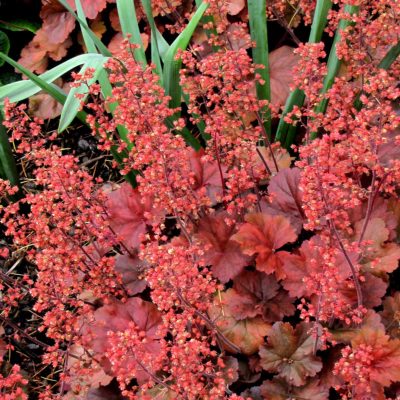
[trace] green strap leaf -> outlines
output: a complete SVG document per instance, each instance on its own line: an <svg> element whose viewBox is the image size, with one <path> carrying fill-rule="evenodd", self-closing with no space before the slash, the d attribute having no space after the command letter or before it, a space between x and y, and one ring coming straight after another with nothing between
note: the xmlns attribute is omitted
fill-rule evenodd
<svg viewBox="0 0 400 400"><path fill-rule="evenodd" d="M397 58L400 54L400 41L390 49L382 60L379 64L379 68L385 69L386 70L390 68L393 63Z"/></svg>
<svg viewBox="0 0 400 400"><path fill-rule="evenodd" d="M15 32L19 32L26 31L33 33L37 33L35 32L40 28L40 24L39 23L21 19L14 19L16 20L11 20L7 21L1 20L0 23L0 28L3 29Z"/></svg>
<svg viewBox="0 0 400 400"><path fill-rule="evenodd" d="M278 126L275 138L275 140L285 144L288 149L293 142L295 137L296 127L291 124L286 123L284 120L285 116L293 110L294 106L302 107L305 99L304 93L300 90L296 88L289 96L287 100L281 117ZM331 0L317 0L317 2L315 10L309 38L309 43L318 43L321 41L322 35L328 20L327 17L328 13L332 6Z"/></svg>
<svg viewBox="0 0 400 400"><path fill-rule="evenodd" d="M162 61L165 62L166 54L167 54L170 47L170 46L159 31L160 30L156 29L157 41L159 53Z"/></svg>
<svg viewBox="0 0 400 400"><path fill-rule="evenodd" d="M96 46L93 40L85 28L83 24L79 23L83 39L88 53L98 53ZM77 10L77 14L80 19L87 25L86 15L85 14L80 0L75 0L75 2Z"/></svg>
<svg viewBox="0 0 400 400"><path fill-rule="evenodd" d="M313 43L318 43L320 42L325 28L328 21L327 17L330 9L332 8L332 0L317 0L316 8L315 9L310 33L308 42Z"/></svg>
<svg viewBox="0 0 400 400"><path fill-rule="evenodd" d="M386 54L379 64L378 67L382 69L388 70L400 54L400 41L390 49ZM354 102L354 106L357 111L360 111L363 105L363 104L360 100L360 98L363 93L361 90L360 92L357 96L356 100Z"/></svg>
<svg viewBox="0 0 400 400"><path fill-rule="evenodd" d="M66 129L71 123L76 116L80 107L81 103L85 101L87 97L89 90L89 86L95 82L98 78L100 73L104 67L104 58L102 61L101 59L94 62L86 63L81 69L79 73L83 75L89 68L94 70L93 76L87 83L85 82L77 87L73 87L68 94L68 95L61 113L58 130L60 133Z"/></svg>
<svg viewBox="0 0 400 400"><path fill-rule="evenodd" d="M0 31L0 51L3 53L8 55L10 48L10 42L7 34L2 31ZM0 60L0 67L4 65L5 61L4 60Z"/></svg>
<svg viewBox="0 0 400 400"><path fill-rule="evenodd" d="M99 65L93 78L90 80L89 85L97 79L100 84L102 93L105 99L111 97L112 93L112 87L109 81L107 72L103 67L103 65ZM63 110L60 121L59 131L61 131L67 127L72 120L69 113L73 114L73 110L79 107L79 102L68 98ZM88 52L98 53L97 49L92 39L82 24L80 24L82 35ZM133 146L127 136L129 131L123 126L120 125L116 127L120 137L127 145L127 150L130 150ZM118 153L117 146L111 146L111 153L119 165L123 165L123 159L129 157L126 151L122 154ZM76 0L77 13L79 18L86 22L86 17L80 0ZM136 177L137 172L133 171L123 177L134 187L136 187ZM73 94L75 99L76 93L85 94L87 91L86 87L81 87ZM109 106L112 115L118 105L112 102ZM84 72L89 65L85 65L81 72ZM86 96L81 100L82 101L86 100ZM63 114L65 109L65 115Z"/></svg>
<svg viewBox="0 0 400 400"><path fill-rule="evenodd" d="M181 88L179 82L179 71L181 67L181 60L174 60L178 50L185 50L188 45L193 34L204 13L208 7L208 3L202 3L193 16L186 27L171 45L165 57L164 64L164 86L166 94L171 97L170 106L171 108L175 108L179 106L181 102Z"/></svg>
<svg viewBox="0 0 400 400"><path fill-rule="evenodd" d="M324 80L323 87L320 92L322 95L326 93L331 88L338 73L339 72L342 61L338 59L337 54L337 45L341 39L341 34L346 28L352 24L351 20L347 19L342 19L339 23L330 52L327 63L327 67L328 71L326 76ZM324 98L318 105L315 109L315 112L320 113L325 113L328 103L328 99ZM358 12L359 8L358 6L354 6L346 5L344 10L346 14L352 15ZM310 136L311 140L317 137L317 132L311 132Z"/></svg>
<svg viewBox="0 0 400 400"><path fill-rule="evenodd" d="M158 40L157 30L152 12L150 0L142 0L142 4L146 14L151 30L151 58L156 67L156 71L160 78L160 83L163 87L163 78L162 74L163 74L159 49Z"/></svg>
<svg viewBox="0 0 400 400"><path fill-rule="evenodd" d="M9 141L7 133L5 128L3 125L3 117L0 111L0 176L2 179L9 180L12 186L19 186L19 177L15 161Z"/></svg>
<svg viewBox="0 0 400 400"><path fill-rule="evenodd" d="M33 83L36 87L36 91L33 92L36 93L41 90L43 90L54 98L54 99L62 104L65 104L67 97L63 91L57 86L53 84L48 82L30 71L4 54L0 52L0 58L4 60L18 70L28 77L32 82L27 81L27 83ZM86 124L86 114L81 111L76 114L77 118ZM0 92L5 93L3 89L20 82L17 82L12 84L0 87ZM29 97L25 94L23 98ZM1 100L4 101L4 97L1 97Z"/></svg>
<svg viewBox="0 0 400 400"><path fill-rule="evenodd" d="M131 37L129 42L139 45L139 48L135 49L134 54L136 61L142 64L143 68L147 65L147 61L142 41L138 24L134 2L133 0L117 0L117 8L122 31L126 38L129 34Z"/></svg>
<svg viewBox="0 0 400 400"><path fill-rule="evenodd" d="M248 5L250 29L251 38L257 44L252 50L254 64L263 65L264 68L255 70L260 75L264 82L264 84L257 83L256 86L257 96L259 100L271 100L270 76L269 57L266 11L266 0L249 0ZM268 136L270 137L271 133L271 113L269 108L265 109L261 114L265 121L264 126Z"/></svg>
<svg viewBox="0 0 400 400"><path fill-rule="evenodd" d="M30 80L22 80L5 85L0 87L0 104L3 103L5 98L9 98L10 102L18 102L32 96L42 90L46 90L50 95L52 90L55 96L58 96L55 90L62 95L66 98L65 94L56 85L50 85L53 81L77 67L86 63L94 62L97 60L102 60L106 61L108 58L98 54L83 54L70 59L38 76L37 76L4 54L0 53L0 58L7 62L27 76ZM56 100L61 102L57 97ZM51 86L44 85L46 84Z"/></svg>

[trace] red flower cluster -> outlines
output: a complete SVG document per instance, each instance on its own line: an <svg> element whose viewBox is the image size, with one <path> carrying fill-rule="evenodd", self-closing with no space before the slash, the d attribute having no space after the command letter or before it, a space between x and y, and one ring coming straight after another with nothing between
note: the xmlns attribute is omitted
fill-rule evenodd
<svg viewBox="0 0 400 400"><path fill-rule="evenodd" d="M7 108L7 124L18 150L31 165L33 185L27 188L23 198L16 203L6 202L13 190L6 182L0 181L5 204L0 211L11 251L26 248L26 259L35 267L35 277L20 280L21 289L12 292L12 278L5 272L7 292L1 299L7 307L4 320L28 292L35 300L34 310L41 319L40 330L46 333L44 361L61 368L58 398L107 398L111 391L130 399L276 399L299 398L326 400L333 389L344 399L367 400L399 395L395 383L400 380L399 292L383 300L398 267L399 189L400 176L398 127L400 118L393 104L400 95L398 84L399 62L388 69L380 68L377 53L392 46L396 32L391 31L398 6L387 1L349 2L358 8L354 15L346 14L340 0L331 21L352 20L337 44L337 56L342 59L342 71L326 91L324 81L330 66L323 61L326 56L323 43L298 45L293 84L304 92L306 103L290 112L285 121L298 121L305 140L298 148L299 159L293 167L291 154L277 143L272 144L264 126L263 111L268 106L274 118L280 115L277 106L256 99L255 84L262 82L245 47L237 44L248 37L245 26L238 25L234 36L228 29L230 15L245 9L235 2L211 1L209 10L216 28L202 46L178 54L182 67L180 81L187 108L172 108L153 66L144 67L131 57L136 46L127 45L107 66L113 93L104 100L98 84L91 85L88 123L103 152L111 149L122 157L121 175L136 171L137 188L126 183L103 186L79 165L77 158L66 153L42 133L39 120L30 120L23 107ZM23 383L16 368L0 384L10 392ZM155 13L174 9L180 2L155 2ZM301 0L302 14L307 22L316 2ZM283 19L286 11L277 0L269 11ZM189 141L203 147L198 152L188 146ZM378 32L383 32L375 41L365 40ZM50 388L42 398L52 398ZM206 29L213 24L208 15Z"/></svg>

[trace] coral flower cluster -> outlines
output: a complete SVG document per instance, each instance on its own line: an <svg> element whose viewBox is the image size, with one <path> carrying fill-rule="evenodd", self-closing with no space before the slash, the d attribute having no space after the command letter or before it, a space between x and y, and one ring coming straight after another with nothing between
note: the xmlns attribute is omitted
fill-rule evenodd
<svg viewBox="0 0 400 400"><path fill-rule="evenodd" d="M328 34L345 25L333 44L338 68L336 78L328 82L333 67L325 43L299 43L296 51L276 49L295 65L289 81L275 87L291 86L302 92L305 101L282 116L283 94L274 92L271 101L257 99L256 86L265 84L247 50L256 45L249 39L246 8L240 1L210 1L201 34L191 49L179 51L174 62L181 64L178 102L172 91L167 95L155 65L144 66L134 58L137 46L124 41L120 52L105 65L112 91L105 97L100 84L89 84L89 104L84 104L89 128L103 157L111 151L119 161L121 181L104 182L74 154L63 148L56 134L46 134L42 120L28 116L25 105L6 105L6 125L22 166L28 170L22 190L0 179L0 220L5 238L0 242L1 306L0 321L14 330L0 335L0 352L5 366L0 375L0 392L7 399L25 399L28 382L17 363L11 367L6 355L14 351L10 343L28 342L39 347L44 370L53 378L39 388L39 399L188 399L327 399L334 398L365 400L398 398L400 375L400 298L395 281L400 257L399 235L400 117L395 102L400 97L398 60L382 67L381 61L398 41L399 4L395 1L336 1L329 18ZM272 1L266 11L292 34L291 23L311 23L317 2L313 1ZM285 122L297 127L297 145L287 148L273 141L277 124ZM186 5L179 1L152 1L154 17L173 14ZM35 328L11 321L20 305L30 309ZM94 70L75 75L75 86L91 80ZM286 19L291 7L299 7L289 24ZM184 21L178 21L170 31L181 31ZM229 20L238 15L243 20L232 25ZM268 124L265 115L272 115L272 124ZM134 184L122 181L134 176Z"/></svg>

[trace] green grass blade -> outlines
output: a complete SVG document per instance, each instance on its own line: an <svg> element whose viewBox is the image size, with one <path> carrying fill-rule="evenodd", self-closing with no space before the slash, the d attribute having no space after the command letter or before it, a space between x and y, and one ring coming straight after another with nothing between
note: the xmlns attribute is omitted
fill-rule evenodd
<svg viewBox="0 0 400 400"><path fill-rule="evenodd" d="M68 3L66 0L58 0L73 16L83 28L87 33L95 44L99 51L99 52L105 56L111 56L110 52L107 48L101 41L94 33L90 28L87 23L76 14L73 9Z"/></svg>
<svg viewBox="0 0 400 400"><path fill-rule="evenodd" d="M85 28L83 24L79 23L83 39L88 53L98 53L98 51L94 42L87 30ZM75 0L75 3L78 17L87 25L86 15L85 14L80 0Z"/></svg>
<svg viewBox="0 0 400 400"><path fill-rule="evenodd" d="M4 59L5 61L28 77L39 89L38 91L43 90L50 95L57 101L62 104L65 104L67 97L63 91L57 86L53 84L47 82L27 69L4 54L0 53L0 58ZM76 116L79 120L86 124L86 114L81 111L76 114ZM1 87L3 88L7 86Z"/></svg>
<svg viewBox="0 0 400 400"><path fill-rule="evenodd" d="M295 134L295 129L291 128L292 124L289 124L284 121L285 116L293 110L294 106L302 107L305 99L304 93L300 90L296 88L289 96L287 100L281 117L278 126L275 138L275 141L279 141L281 143L285 143L285 147L289 148L293 142ZM328 20L327 19L328 13L332 6L331 0L317 0L317 2L309 37L309 43L317 43L321 41L322 35ZM291 132L288 137L289 128Z"/></svg>
<svg viewBox="0 0 400 400"><path fill-rule="evenodd" d="M139 48L135 49L134 53L136 61L142 64L143 67L147 65L147 61L142 41L138 24L134 2L134 0L117 0L117 8L121 26L124 36L131 35L130 42L139 45Z"/></svg>
<svg viewBox="0 0 400 400"><path fill-rule="evenodd" d="M209 39L212 35L213 36L217 37L218 35L217 29L215 27L215 21L213 16L211 15L205 15L207 16L203 16L201 21L203 25L212 23L213 28L209 29L206 29L205 32ZM212 48L214 52L217 52L220 48L219 46L213 45L212 44ZM196 6L199 7L203 2L203 0L195 0Z"/></svg>
<svg viewBox="0 0 400 400"><path fill-rule="evenodd" d="M378 67L382 69L388 70L400 54L400 42L399 42L391 48L386 54L379 64ZM360 102L360 98L363 93L362 90L357 96L356 100L354 102L354 106L357 111L360 111L363 105L361 101Z"/></svg>
<svg viewBox="0 0 400 400"><path fill-rule="evenodd" d="M308 42L313 43L320 43L325 28L327 23L327 18L329 11L332 7L332 0L317 0L317 2L314 14L310 33Z"/></svg>
<svg viewBox="0 0 400 400"><path fill-rule="evenodd" d="M400 41L390 49L382 60L379 64L379 68L385 69L386 70L390 68L393 63L397 58L400 54Z"/></svg>
<svg viewBox="0 0 400 400"><path fill-rule="evenodd" d="M159 53L162 61L165 62L166 54L167 54L170 47L170 46L168 43L159 31L156 28L157 41Z"/></svg>
<svg viewBox="0 0 400 400"><path fill-rule="evenodd" d="M7 96L12 103L21 101L39 92L42 88L32 80L22 80L20 81L11 83L0 87L0 105ZM37 77L41 80L49 84L55 80L76 67L95 60L98 59L105 59L104 56L95 54L83 54L66 61ZM21 65L9 58L3 58L2 52L0 54L0 58L2 58L20 71L25 70ZM52 86L55 90L62 91L57 86L53 85ZM29 71L27 73L32 74L29 76L37 76Z"/></svg>
<svg viewBox="0 0 400 400"><path fill-rule="evenodd" d="M10 46L10 41L7 34L0 30L0 51L7 55L9 54ZM4 60L0 60L0 67L4 65L5 61Z"/></svg>
<svg viewBox="0 0 400 400"><path fill-rule="evenodd" d="M72 88L67 97L66 103L64 105L59 123L59 132L61 132L67 128L73 120L80 106L81 101L85 101L86 96L79 100L76 97L77 94L83 95L87 94L87 85L82 85L77 88ZM79 23L82 35L88 53L98 53L98 50L92 38L84 27L87 23L86 17L80 0L75 0L78 18L84 23ZM107 74L103 69L103 63L96 63L86 63L80 71L80 74L84 74L88 67L95 68L95 76L90 80L89 85L95 82L97 77L102 87L109 85Z"/></svg>
<svg viewBox="0 0 400 400"><path fill-rule="evenodd" d="M181 67L181 60L174 60L178 50L185 50L189 43L192 36L204 13L208 7L208 3L202 3L198 8L194 14L186 27L175 40L171 45L165 57L164 66L164 87L167 95L171 96L170 107L175 108L179 106L181 102L181 88L179 82L180 77L179 75L179 71Z"/></svg>
<svg viewBox="0 0 400 400"><path fill-rule="evenodd" d="M39 89L38 91L43 90L50 94L54 98L60 103L64 104L66 97L62 90L57 86L47 82L34 74L30 71L4 54L0 52L0 58L2 59L18 70L29 78ZM4 88L7 86L3 87Z"/></svg>
<svg viewBox="0 0 400 400"><path fill-rule="evenodd" d="M155 66L155 70L159 78L160 85L164 87L163 82L163 69L160 56L158 49L157 39L157 35L152 31L151 34L151 60L152 62Z"/></svg>
<svg viewBox="0 0 400 400"><path fill-rule="evenodd" d="M39 28L40 30L40 24L35 21L35 22L27 20L21 19L13 19L15 20L1 21L0 24L0 29L4 29L15 32L27 32L36 33Z"/></svg>
<svg viewBox="0 0 400 400"><path fill-rule="evenodd" d="M157 30L152 12L150 0L142 0L142 4L144 9L150 26L151 32L151 59L153 63L154 63L156 67L156 71L160 78L160 83L163 87L163 74L160 54L159 49L157 33Z"/></svg>
<svg viewBox="0 0 400 400"><path fill-rule="evenodd" d="M256 86L257 96L259 100L271 100L270 77L268 39L267 27L266 10L266 0L249 0L248 5L250 32L252 40L256 45L252 50L254 64L262 65L264 67L256 70L260 75L264 82L264 84L257 83ZM265 121L264 125L268 136L270 137L271 133L271 113L269 108L262 111L262 116Z"/></svg>
<svg viewBox="0 0 400 400"><path fill-rule="evenodd" d="M281 118L280 118L275 139L276 142L280 142L285 148L289 148L293 142L296 130L296 126L289 124L284 121L284 117L290 112L292 111L295 105L302 105L305 99L305 95L303 91L297 88L291 92L286 102L284 110Z"/></svg>
<svg viewBox="0 0 400 400"><path fill-rule="evenodd" d="M111 97L112 93L112 88L106 70L102 66L104 65L99 65L99 68L94 79L90 80L93 82L97 79L99 82L101 87L101 91L105 99ZM82 24L80 24L82 35L88 52L97 53L97 49L92 39ZM118 125L117 129L119 137L127 144L127 150L130 150L134 146L127 137L128 131L124 126ZM126 150L123 154L119 154L117 150L117 146L111 146L111 153L118 164L123 165L123 159L128 157ZM76 5L78 17L86 22L86 18L80 0L76 0ZM125 176L125 178L134 188L136 185L136 172L133 171ZM70 116L63 123L60 119L61 130L65 129L72 120ZM117 105L118 104L112 103L109 105L112 115ZM69 111L71 104L67 104L69 100L68 98L63 110ZM79 102L74 101L71 97L70 101L74 103L73 107L79 106ZM82 93L84 89L83 88L79 91Z"/></svg>
<svg viewBox="0 0 400 400"><path fill-rule="evenodd" d="M59 125L58 130L60 133L66 129L71 123L76 116L80 107L81 103L85 101L87 97L89 90L89 86L95 82L98 78L100 73L104 67L104 60L97 60L97 61L90 63L85 64L79 72L82 76L88 68L92 68L95 71L92 78L87 82L81 84L77 87L73 87L68 94L60 117ZM76 98L79 94L80 99Z"/></svg>
<svg viewBox="0 0 400 400"><path fill-rule="evenodd" d="M322 95L326 93L331 88L338 73L340 69L342 62L338 59L337 54L337 45L341 39L341 32L353 23L347 19L342 19L339 23L330 52L327 63L327 67L328 71L324 81L323 87L321 91ZM328 103L328 99L324 98L318 105L314 110L318 113L325 113ZM355 6L345 5L345 13L352 15L358 12L359 7ZM313 139L317 137L317 132L313 132L310 134L310 138Z"/></svg>
<svg viewBox="0 0 400 400"><path fill-rule="evenodd" d="M11 146L9 142L7 133L5 128L3 125L3 116L0 110L0 177L10 182L12 186L19 186L19 177L14 157L12 151Z"/></svg>

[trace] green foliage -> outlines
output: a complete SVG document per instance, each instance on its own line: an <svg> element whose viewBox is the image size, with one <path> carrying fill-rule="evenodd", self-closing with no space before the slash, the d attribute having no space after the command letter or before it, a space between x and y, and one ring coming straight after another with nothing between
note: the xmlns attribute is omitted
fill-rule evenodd
<svg viewBox="0 0 400 400"><path fill-rule="evenodd" d="M249 0L248 5L250 29L251 37L256 45L253 49L253 60L255 64L262 65L264 68L257 70L264 82L263 84L257 83L256 85L257 95L259 100L271 100L270 78L269 63L269 52L267 26L266 15L266 0ZM266 131L269 137L271 134L271 114L269 110L265 110L264 117L266 119L265 126Z"/></svg>
<svg viewBox="0 0 400 400"><path fill-rule="evenodd" d="M287 100L276 132L275 141L282 142L287 149L293 143L296 132L296 127L284 121L284 117L293 110L295 106L300 106L304 103L305 97L303 92L296 88L290 95ZM309 43L317 43L321 41L322 35L328 20L327 19L328 13L332 6L332 2L329 0L317 0L316 7L309 37Z"/></svg>
<svg viewBox="0 0 400 400"><path fill-rule="evenodd" d="M138 45L139 47L134 50L135 59L144 66L143 67L147 65L147 61L145 53L136 15L135 5L133 0L117 0L117 8L122 30L124 37L130 36L130 42Z"/></svg>
<svg viewBox="0 0 400 400"><path fill-rule="evenodd" d="M0 31L0 51L5 54L8 55L10 48L10 41L7 35L7 34L2 31ZM4 60L0 60L0 67L4 65L5 61Z"/></svg>
<svg viewBox="0 0 400 400"><path fill-rule="evenodd" d="M207 3L203 2L198 8L186 27L170 46L165 56L164 63L164 87L167 95L171 96L170 107L174 108L179 106L181 102L181 96L182 92L179 83L179 71L181 67L181 61L176 59L177 50L185 50L191 39L195 30L199 23L204 13L208 7Z"/></svg>
<svg viewBox="0 0 400 400"><path fill-rule="evenodd" d="M36 32L40 27L40 25L36 22L23 19L16 19L14 20L4 21L0 21L0 29L2 29L14 32L21 32L28 31L32 33L36 33Z"/></svg>
<svg viewBox="0 0 400 400"><path fill-rule="evenodd" d="M19 186L19 178L17 169L15 161L10 144L8 138L6 130L2 123L3 123L3 117L0 111L0 178L5 180L9 180L12 186Z"/></svg>

